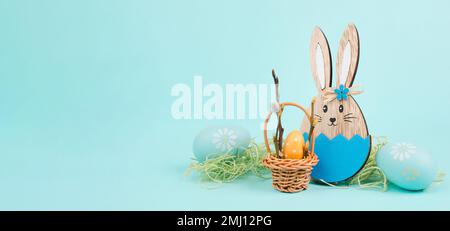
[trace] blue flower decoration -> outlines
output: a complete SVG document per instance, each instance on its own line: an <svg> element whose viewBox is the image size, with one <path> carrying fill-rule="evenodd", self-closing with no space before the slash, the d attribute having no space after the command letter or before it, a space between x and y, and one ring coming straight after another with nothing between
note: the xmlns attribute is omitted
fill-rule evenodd
<svg viewBox="0 0 450 231"><path fill-rule="evenodd" d="M349 99L348 98L349 89L344 87L345 86L341 84L339 87L339 89L336 88L334 91L335 92L337 96L336 99L340 101L345 100Z"/></svg>

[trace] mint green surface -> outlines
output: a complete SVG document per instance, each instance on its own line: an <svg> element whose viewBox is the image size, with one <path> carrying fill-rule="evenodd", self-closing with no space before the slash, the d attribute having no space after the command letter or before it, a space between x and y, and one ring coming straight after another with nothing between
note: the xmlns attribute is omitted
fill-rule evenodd
<svg viewBox="0 0 450 231"><path fill-rule="evenodd" d="M0 0L0 210L446 210L450 209L450 188L448 180L423 192L412 193L393 187L386 193L356 189L341 189L312 185L308 191L295 194L283 194L272 189L270 181L251 177L210 190L195 175L183 176L192 156L192 141L198 131L210 124L236 124L246 127L258 141L262 141L259 119L229 120L173 120L171 114L171 105L175 98L170 95L171 87L178 83L193 84L193 76L202 75L205 83L247 83L264 84L272 82L270 70L275 67L280 77L282 99L307 104L316 93L309 66L309 39L315 25L320 25L329 39L334 66L338 41L348 22L354 22L358 28L361 42L361 57L355 84L364 86L364 93L355 97L363 111L372 135L385 135L394 140L415 142L430 150L443 171L450 172L449 138L450 122L450 64L450 1L277 1L228 1L192 0L188 1L90 0ZM286 127L295 128L300 122L298 111L286 113Z"/></svg>

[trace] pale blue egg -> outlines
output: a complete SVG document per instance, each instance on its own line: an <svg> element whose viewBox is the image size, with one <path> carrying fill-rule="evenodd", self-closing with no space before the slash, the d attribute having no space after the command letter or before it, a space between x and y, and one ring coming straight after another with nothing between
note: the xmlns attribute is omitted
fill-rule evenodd
<svg viewBox="0 0 450 231"><path fill-rule="evenodd" d="M422 190L428 187L434 180L437 174L437 165L433 160L430 153L426 150L411 143L402 142L400 143L390 143L383 147L376 156L376 160L378 167L382 169L388 180L398 186L408 190Z"/></svg>
<svg viewBox="0 0 450 231"><path fill-rule="evenodd" d="M238 126L209 126L199 132L196 136L193 143L193 152L195 156L198 161L202 162L207 159L213 158L221 154L229 153L233 154L237 154L248 148L250 141L250 134L245 128Z"/></svg>

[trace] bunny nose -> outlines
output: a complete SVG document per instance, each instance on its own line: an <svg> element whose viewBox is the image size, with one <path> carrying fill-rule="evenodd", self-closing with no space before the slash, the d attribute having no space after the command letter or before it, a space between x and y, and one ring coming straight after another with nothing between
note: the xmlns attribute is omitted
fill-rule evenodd
<svg viewBox="0 0 450 231"><path fill-rule="evenodd" d="M330 122L334 123L336 120L336 118L330 118L330 120L329 118Z"/></svg>

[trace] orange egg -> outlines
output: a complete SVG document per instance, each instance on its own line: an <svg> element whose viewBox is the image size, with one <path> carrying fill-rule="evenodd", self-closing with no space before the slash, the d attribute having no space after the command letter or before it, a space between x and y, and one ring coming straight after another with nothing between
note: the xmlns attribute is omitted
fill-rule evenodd
<svg viewBox="0 0 450 231"><path fill-rule="evenodd" d="M301 132L297 130L295 130L288 134L288 135L286 139L285 140L283 150L284 158L289 159L299 159L303 158L304 143L304 139Z"/></svg>

